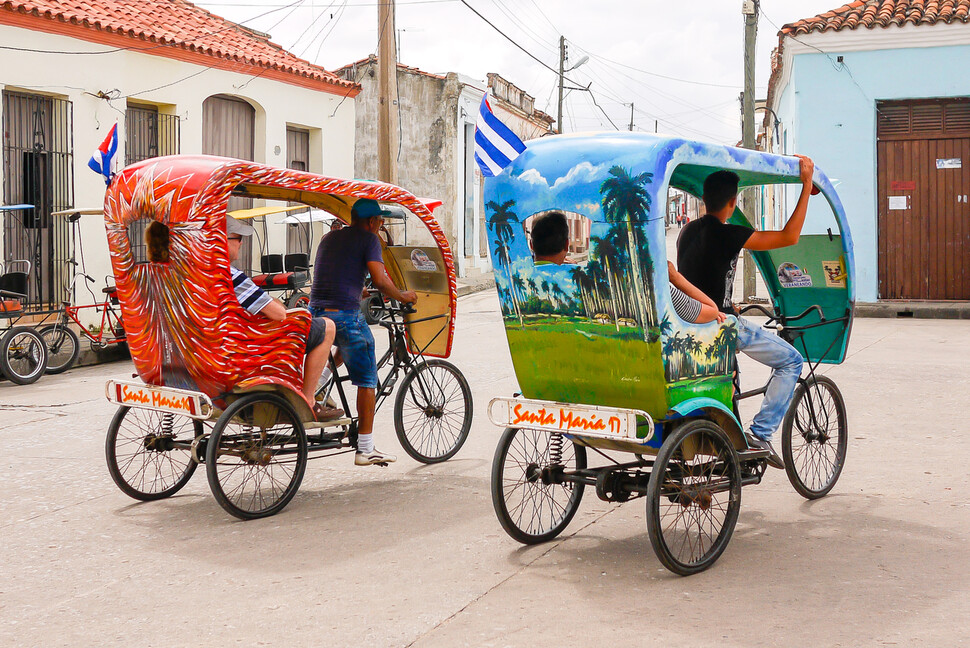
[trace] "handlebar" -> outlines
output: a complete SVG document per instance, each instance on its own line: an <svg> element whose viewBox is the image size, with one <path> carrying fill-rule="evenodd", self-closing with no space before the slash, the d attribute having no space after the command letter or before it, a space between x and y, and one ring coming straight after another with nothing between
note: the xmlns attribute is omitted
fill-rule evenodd
<svg viewBox="0 0 970 648"><path fill-rule="evenodd" d="M790 317L785 318L787 322L795 321L803 318L808 315L811 311L815 310L818 314L821 322L825 322L826 319L819 305L812 305L800 314L796 316Z"/></svg>
<svg viewBox="0 0 970 648"><path fill-rule="evenodd" d="M759 304L750 304L740 309L739 314L740 316L750 311L755 310L759 311L765 315L770 320L777 320L778 316L775 314L770 312L763 306Z"/></svg>

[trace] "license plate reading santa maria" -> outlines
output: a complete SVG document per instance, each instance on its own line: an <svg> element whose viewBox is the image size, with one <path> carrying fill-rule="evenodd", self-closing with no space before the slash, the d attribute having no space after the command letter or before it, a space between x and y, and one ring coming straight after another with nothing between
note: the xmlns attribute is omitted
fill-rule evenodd
<svg viewBox="0 0 970 648"><path fill-rule="evenodd" d="M650 419L645 412L633 410L520 399L496 398L489 405L489 418L497 425L508 427L519 427L610 438L621 438L636 439L637 417Z"/></svg>

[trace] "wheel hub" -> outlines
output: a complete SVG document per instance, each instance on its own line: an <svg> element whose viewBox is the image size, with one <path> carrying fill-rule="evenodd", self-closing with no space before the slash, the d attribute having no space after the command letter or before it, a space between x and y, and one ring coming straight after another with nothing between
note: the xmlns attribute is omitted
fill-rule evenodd
<svg viewBox="0 0 970 648"><path fill-rule="evenodd" d="M242 459L250 464L257 465L268 465L272 461L273 453L268 449L257 446L247 448L242 454Z"/></svg>
<svg viewBox="0 0 970 648"><path fill-rule="evenodd" d="M170 435L165 435L149 434L144 438L143 443L146 450L158 452L167 452L174 449L174 438Z"/></svg>
<svg viewBox="0 0 970 648"><path fill-rule="evenodd" d="M540 479L541 475L541 471L537 463L530 463L525 470L525 475L526 481L530 483L534 483Z"/></svg>

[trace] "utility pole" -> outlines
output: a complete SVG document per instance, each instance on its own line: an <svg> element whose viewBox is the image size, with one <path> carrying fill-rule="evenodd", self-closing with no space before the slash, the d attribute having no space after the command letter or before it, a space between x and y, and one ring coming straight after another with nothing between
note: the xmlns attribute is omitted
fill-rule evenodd
<svg viewBox="0 0 970 648"><path fill-rule="evenodd" d="M560 135L564 132L562 119L564 78L564 69L566 54L566 49L565 38L561 34L560 39L559 73L558 80L558 98L557 125Z"/></svg>
<svg viewBox="0 0 970 648"><path fill-rule="evenodd" d="M742 0L742 13L745 21L744 34L744 89L742 101L742 147L750 149L755 149L755 127L754 116L755 94L755 53L759 12L759 0ZM756 281L753 255L745 250L743 268L743 295L745 302L756 295ZM744 212L751 212L756 205L749 192L744 192L742 203ZM758 217L750 218L754 227L758 229Z"/></svg>
<svg viewBox="0 0 970 648"><path fill-rule="evenodd" d="M634 104L632 101L630 105L631 107L631 115L629 129L632 132L634 129Z"/></svg>
<svg viewBox="0 0 970 648"><path fill-rule="evenodd" d="M398 167L397 162L400 139L398 111L396 38L394 0L380 0L378 8L378 31L379 35L378 68L378 180L398 185Z"/></svg>

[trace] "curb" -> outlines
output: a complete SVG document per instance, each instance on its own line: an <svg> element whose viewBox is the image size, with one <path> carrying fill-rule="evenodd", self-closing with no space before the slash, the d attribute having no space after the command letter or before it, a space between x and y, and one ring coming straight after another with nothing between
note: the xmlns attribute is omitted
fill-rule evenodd
<svg viewBox="0 0 970 648"><path fill-rule="evenodd" d="M468 295L488 290L495 287L494 279L489 279L489 280L481 283L458 285L457 290L457 294L459 298Z"/></svg>
<svg viewBox="0 0 970 648"><path fill-rule="evenodd" d="M970 319L970 302L878 302L874 303L856 303L855 312L856 317L877 318L942 319Z"/></svg>

